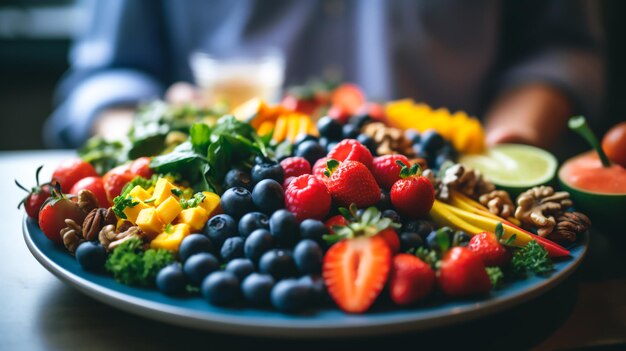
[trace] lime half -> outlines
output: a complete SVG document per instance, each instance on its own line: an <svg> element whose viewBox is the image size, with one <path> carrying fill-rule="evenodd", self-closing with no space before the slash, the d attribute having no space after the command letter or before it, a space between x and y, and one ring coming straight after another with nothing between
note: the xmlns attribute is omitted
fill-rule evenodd
<svg viewBox="0 0 626 351"><path fill-rule="evenodd" d="M460 158L459 162L482 172L484 176L498 187L507 191L514 196L527 189L534 186L550 183L554 178L558 165L556 158L550 153L542 149L531 146L519 144L502 144L489 148L484 154L479 154L465 155Z"/></svg>

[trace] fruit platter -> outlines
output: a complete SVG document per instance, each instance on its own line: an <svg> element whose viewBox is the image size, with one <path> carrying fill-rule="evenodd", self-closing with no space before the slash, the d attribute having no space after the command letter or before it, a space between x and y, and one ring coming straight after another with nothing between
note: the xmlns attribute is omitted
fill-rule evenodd
<svg viewBox="0 0 626 351"><path fill-rule="evenodd" d="M431 328L497 312L541 294L570 275L585 257L590 222L580 182L570 180L577 170L558 171L558 160L548 152L531 146L508 144L487 148L481 122L461 111L452 112L407 99L382 103L370 102L356 85L345 83L337 85L307 85L288 90L282 102L274 105L255 98L238 107L178 105L157 101L139 107L128 135L120 140L90 139L73 158L56 165L44 165L36 170L36 185L31 188L15 183L29 193L20 204L24 206L24 238L35 259L59 278L96 299L134 313L175 324L230 333L289 337L312 336L368 335ZM596 166L624 173L623 165L606 155L581 116L569 123L596 147ZM616 184L614 190L588 191L598 196L613 196L623 184ZM42 167L52 170L50 180L39 182Z"/></svg>

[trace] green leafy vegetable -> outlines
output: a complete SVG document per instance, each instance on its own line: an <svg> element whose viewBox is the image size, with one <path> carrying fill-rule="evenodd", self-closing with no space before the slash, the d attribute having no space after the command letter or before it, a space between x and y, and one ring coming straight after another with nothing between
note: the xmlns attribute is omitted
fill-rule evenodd
<svg viewBox="0 0 626 351"><path fill-rule="evenodd" d="M106 270L110 272L116 280L124 284L143 286L152 286L159 270L174 261L174 254L170 251L163 249L149 249L144 251L142 248L143 242L139 239L134 238L127 241L122 244L113 251L105 263Z"/></svg>
<svg viewBox="0 0 626 351"><path fill-rule="evenodd" d="M504 275L500 267L486 267L486 271L488 275L492 285L492 288L496 289L497 288L501 285L504 278Z"/></svg>
<svg viewBox="0 0 626 351"><path fill-rule="evenodd" d="M438 268L437 266L440 262L438 253L434 250L430 250L424 247L418 247L415 251L414 253L415 255L434 269Z"/></svg>
<svg viewBox="0 0 626 351"><path fill-rule="evenodd" d="M541 275L545 274L553 270L553 264L545 248L535 241L531 241L525 246L514 253L511 264L512 264L512 269L514 274L524 276L529 272L533 272L534 274Z"/></svg>
<svg viewBox="0 0 626 351"><path fill-rule="evenodd" d="M127 147L127 143L120 141L108 141L100 137L93 137L86 142L78 151L78 155L85 161L93 165L95 169L99 174L103 174L115 167L127 161L128 159L127 155L124 151Z"/></svg>

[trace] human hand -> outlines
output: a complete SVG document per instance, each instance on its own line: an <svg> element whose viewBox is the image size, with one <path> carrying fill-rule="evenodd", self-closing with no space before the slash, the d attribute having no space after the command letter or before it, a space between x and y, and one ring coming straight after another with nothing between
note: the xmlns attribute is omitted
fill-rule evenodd
<svg viewBox="0 0 626 351"><path fill-rule="evenodd" d="M487 114L486 122L487 144L492 145L502 143L517 143L528 144L546 148L550 147L555 143L562 131L566 129L567 120L571 114L571 104L565 95L561 91L545 84L535 83L521 86L506 92L498 97Z"/></svg>

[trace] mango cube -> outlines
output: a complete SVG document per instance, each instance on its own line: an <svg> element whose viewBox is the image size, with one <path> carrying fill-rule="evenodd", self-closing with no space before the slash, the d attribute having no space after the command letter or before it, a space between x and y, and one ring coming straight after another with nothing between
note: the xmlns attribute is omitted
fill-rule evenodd
<svg viewBox="0 0 626 351"><path fill-rule="evenodd" d="M171 226L168 231L169 232L164 232L158 235L152 240L150 244L151 248L158 249L165 249L173 251L177 251L183 238L190 234L190 228L186 223L182 223Z"/></svg>
<svg viewBox="0 0 626 351"><path fill-rule="evenodd" d="M206 210L201 207L195 207L182 210L178 216L178 222L188 224L191 230L195 232L203 229L209 217Z"/></svg>
<svg viewBox="0 0 626 351"><path fill-rule="evenodd" d="M161 221L154 207L149 207L140 211L137 217L136 224L141 230L147 234L151 235L160 233L163 229L164 225Z"/></svg>
<svg viewBox="0 0 626 351"><path fill-rule="evenodd" d="M140 186L136 185L129 193L128 195L132 197L133 200L145 201L151 197L151 194Z"/></svg>
<svg viewBox="0 0 626 351"><path fill-rule="evenodd" d="M198 205L205 210L209 217L211 217L221 212L220 201L220 196L214 193L210 192L202 192L202 194L206 196L202 203Z"/></svg>
<svg viewBox="0 0 626 351"><path fill-rule="evenodd" d="M137 219L140 212L145 209L150 208L151 207L147 205L142 202L139 202L139 203L132 207L126 207L123 211L126 216L128 220L134 224L136 224Z"/></svg>
<svg viewBox="0 0 626 351"><path fill-rule="evenodd" d="M173 196L178 202L179 197L175 195L172 191L174 189L178 189L173 186L168 180L164 178L158 179L154 190L153 197L155 198L154 205L159 206L163 202L169 198Z"/></svg>
<svg viewBox="0 0 626 351"><path fill-rule="evenodd" d="M161 203L156 209L157 214L159 217L162 223L167 224L172 222L179 214L183 210L178 200L174 196L170 196Z"/></svg>

